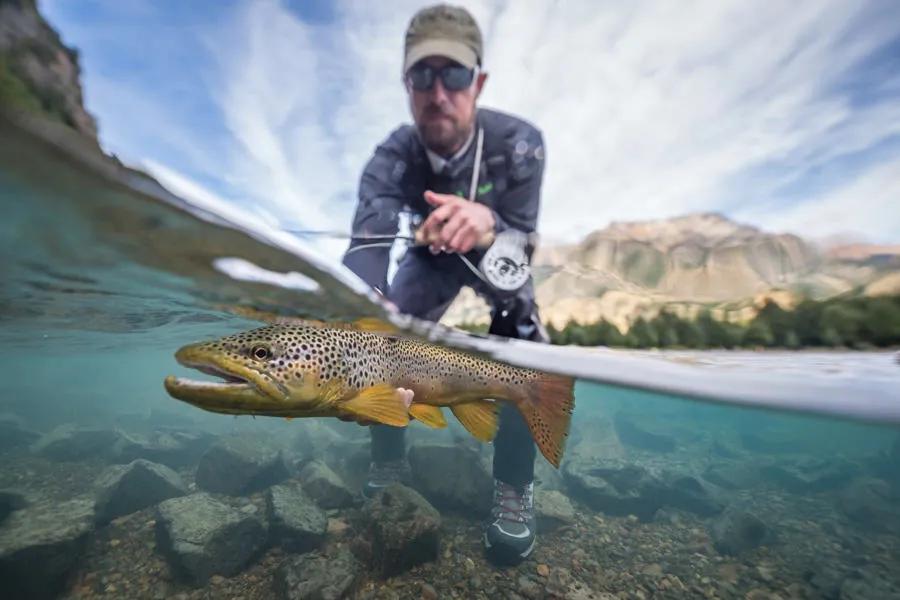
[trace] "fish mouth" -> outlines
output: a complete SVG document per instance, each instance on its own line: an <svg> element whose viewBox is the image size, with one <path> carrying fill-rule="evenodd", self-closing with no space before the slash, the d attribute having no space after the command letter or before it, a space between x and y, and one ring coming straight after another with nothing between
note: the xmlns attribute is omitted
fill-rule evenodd
<svg viewBox="0 0 900 600"><path fill-rule="evenodd" d="M288 415L293 408L288 401L290 394L283 384L271 378L262 371L229 359L225 354L210 349L203 344L192 344L179 349L174 356L181 365L218 377L222 381L203 381L169 375L164 381L165 389L172 397L207 411L226 414L248 414L282 416Z"/></svg>

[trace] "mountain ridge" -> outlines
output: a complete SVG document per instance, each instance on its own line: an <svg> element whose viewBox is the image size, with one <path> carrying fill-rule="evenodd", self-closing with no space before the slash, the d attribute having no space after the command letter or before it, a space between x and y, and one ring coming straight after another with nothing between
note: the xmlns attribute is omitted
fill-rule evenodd
<svg viewBox="0 0 900 600"><path fill-rule="evenodd" d="M587 323L603 318L625 331L637 317L652 318L664 308L688 318L707 308L719 319L742 322L752 319L758 307L770 300L788 308L803 298L822 299L859 290L863 293L885 293L897 287L892 273L900 270L900 246L853 244L851 249L824 248L793 233L771 233L752 225L741 223L715 212L702 212L665 219L615 222L582 238L578 243L539 247L532 261L539 309L545 322L559 328L570 320ZM488 323L486 305L469 290L452 304L443 321L452 325Z"/></svg>

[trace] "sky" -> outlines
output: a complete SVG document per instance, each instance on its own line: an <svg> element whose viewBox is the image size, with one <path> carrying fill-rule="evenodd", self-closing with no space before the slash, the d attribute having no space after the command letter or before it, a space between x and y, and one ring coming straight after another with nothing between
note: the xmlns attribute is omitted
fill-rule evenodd
<svg viewBox="0 0 900 600"><path fill-rule="evenodd" d="M462 2L479 21L485 38L485 67L489 76L480 104L522 116L543 130L547 158L538 231L550 242L572 242L613 222L667 218L697 212L713 212L775 232L793 232L811 239L839 237L881 243L900 243L900 2L828 0L747 2L743 0L657 2L511 0ZM41 10L66 43L79 49L87 108L98 118L102 146L125 162L148 170L174 191L233 203L285 229L349 230L359 175L376 145L410 117L400 74L404 31L414 11L427 3L407 1L201 0L186 2L147 0L40 0ZM326 253L339 254L343 241L322 246Z"/></svg>

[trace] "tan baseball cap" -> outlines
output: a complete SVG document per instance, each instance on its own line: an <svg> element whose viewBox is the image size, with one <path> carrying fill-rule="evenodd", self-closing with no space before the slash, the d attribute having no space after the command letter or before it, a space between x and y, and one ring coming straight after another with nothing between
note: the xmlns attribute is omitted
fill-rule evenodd
<svg viewBox="0 0 900 600"><path fill-rule="evenodd" d="M405 57L403 69L404 74L418 61L428 56L444 56L469 68L481 64L483 48L481 32L476 22L470 13L463 8L444 4L440 4L419 10L413 17L406 32L404 53Z"/></svg>

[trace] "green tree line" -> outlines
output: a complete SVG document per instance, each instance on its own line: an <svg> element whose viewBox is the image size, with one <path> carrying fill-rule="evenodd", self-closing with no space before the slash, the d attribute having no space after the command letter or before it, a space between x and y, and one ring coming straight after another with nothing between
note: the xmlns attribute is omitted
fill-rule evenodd
<svg viewBox="0 0 900 600"><path fill-rule="evenodd" d="M696 319L685 319L665 310L653 319L638 318L624 335L611 323L604 320L584 326L571 320L563 329L547 328L553 344L592 346L600 345L631 348L757 348L849 347L854 348L900 346L900 296L877 297L836 298L823 301L805 300L789 311L770 301L766 303L753 320L746 324L728 323L714 319L708 311L702 311Z"/></svg>

